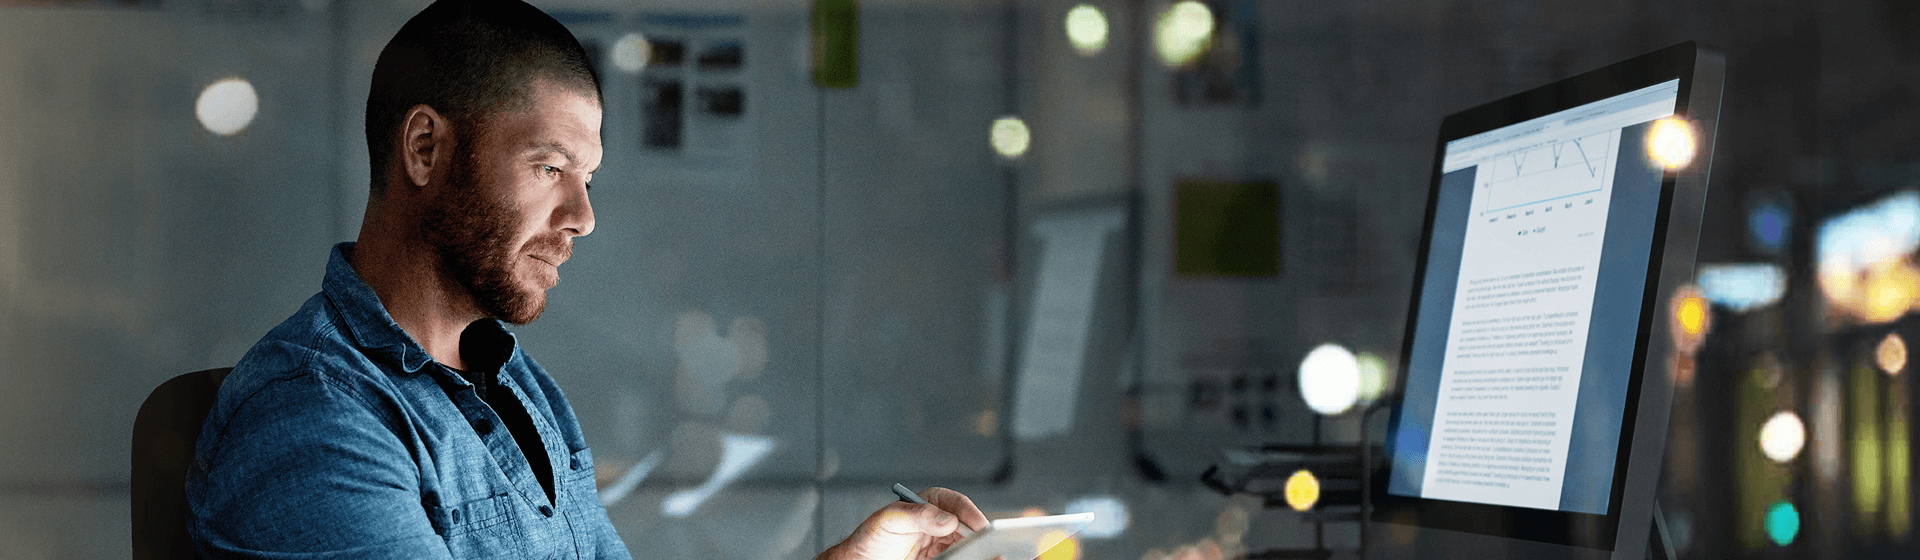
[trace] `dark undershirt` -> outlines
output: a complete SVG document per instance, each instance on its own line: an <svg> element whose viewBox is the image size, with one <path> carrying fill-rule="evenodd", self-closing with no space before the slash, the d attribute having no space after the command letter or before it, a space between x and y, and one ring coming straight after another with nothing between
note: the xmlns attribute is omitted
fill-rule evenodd
<svg viewBox="0 0 1920 560"><path fill-rule="evenodd" d="M470 325L461 336L461 357L473 371L450 368L475 385L476 392L501 420L546 494L550 504L555 502L553 474L548 455L530 415L510 388L498 384L499 369L511 355L511 341L506 339L506 333L489 319Z"/></svg>

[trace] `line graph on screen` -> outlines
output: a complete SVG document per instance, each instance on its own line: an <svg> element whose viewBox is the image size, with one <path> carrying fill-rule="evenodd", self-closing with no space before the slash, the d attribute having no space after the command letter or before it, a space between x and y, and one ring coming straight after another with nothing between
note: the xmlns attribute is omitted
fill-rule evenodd
<svg viewBox="0 0 1920 560"><path fill-rule="evenodd" d="M1610 176L1609 156L1616 148L1617 130L1556 141L1499 157L1482 165L1487 174L1481 185L1486 193L1482 214L1507 210L1601 191Z"/></svg>

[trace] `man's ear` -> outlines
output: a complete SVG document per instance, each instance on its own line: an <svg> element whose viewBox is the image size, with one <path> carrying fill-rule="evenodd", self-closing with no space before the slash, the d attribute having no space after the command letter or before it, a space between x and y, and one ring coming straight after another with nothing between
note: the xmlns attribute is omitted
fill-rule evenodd
<svg viewBox="0 0 1920 560"><path fill-rule="evenodd" d="M430 183L435 172L443 172L453 149L453 136L450 122L430 106L421 103L409 109L403 121L400 146L401 163L407 179L412 187L424 187Z"/></svg>

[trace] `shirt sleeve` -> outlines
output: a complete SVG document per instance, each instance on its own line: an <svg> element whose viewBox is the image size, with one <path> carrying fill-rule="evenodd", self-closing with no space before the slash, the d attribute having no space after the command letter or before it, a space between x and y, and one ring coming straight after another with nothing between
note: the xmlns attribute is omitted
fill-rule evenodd
<svg viewBox="0 0 1920 560"><path fill-rule="evenodd" d="M269 381L228 411L218 431L207 431L200 443L188 482L191 532L202 557L313 560L373 558L451 559L450 553L428 519L419 487L420 468L409 448L370 403L321 375L307 374Z"/></svg>

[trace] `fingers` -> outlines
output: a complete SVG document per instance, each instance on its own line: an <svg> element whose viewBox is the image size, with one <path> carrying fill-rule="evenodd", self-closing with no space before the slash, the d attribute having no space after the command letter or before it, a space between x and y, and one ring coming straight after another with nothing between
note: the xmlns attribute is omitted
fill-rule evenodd
<svg viewBox="0 0 1920 560"><path fill-rule="evenodd" d="M868 522L875 530L892 534L919 536L943 536L955 532L958 528L958 517L932 504L911 504L903 502L892 502L868 518Z"/></svg>
<svg viewBox="0 0 1920 560"><path fill-rule="evenodd" d="M959 520L972 530L977 530L985 527L988 522L981 510L966 496L956 491L944 488L936 487L920 492L921 497L940 509L958 516Z"/></svg>

